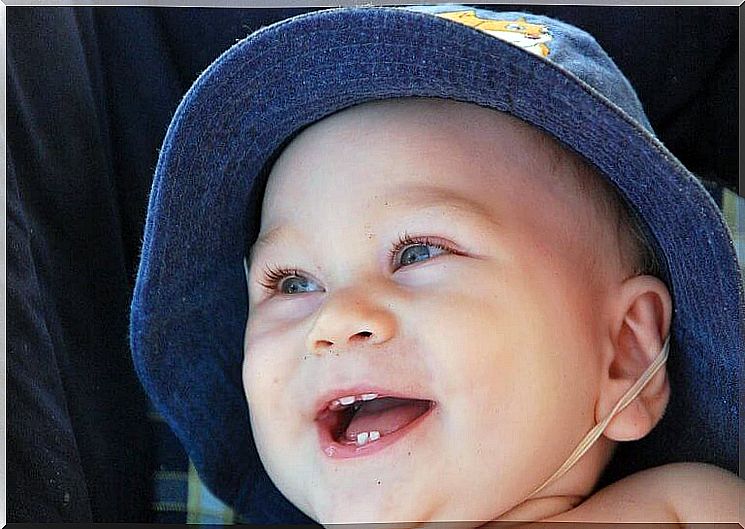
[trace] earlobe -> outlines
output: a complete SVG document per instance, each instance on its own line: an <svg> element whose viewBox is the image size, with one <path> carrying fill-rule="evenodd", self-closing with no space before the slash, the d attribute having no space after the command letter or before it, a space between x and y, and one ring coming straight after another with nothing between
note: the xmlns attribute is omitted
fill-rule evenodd
<svg viewBox="0 0 745 529"><path fill-rule="evenodd" d="M614 314L607 351L604 358L601 387L596 407L596 421L600 422L609 414L616 404L636 382L661 353L664 343L669 332L672 314L672 303L668 289L663 282L653 276L637 276L624 281L616 293L612 308ZM610 440L625 441L640 439L649 433L662 417L669 400L670 389L664 364L630 404L612 419L603 433Z"/></svg>

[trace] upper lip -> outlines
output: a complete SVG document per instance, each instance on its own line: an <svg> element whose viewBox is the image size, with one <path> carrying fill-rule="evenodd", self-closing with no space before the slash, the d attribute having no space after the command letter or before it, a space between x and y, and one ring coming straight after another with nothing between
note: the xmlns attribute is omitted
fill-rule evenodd
<svg viewBox="0 0 745 529"><path fill-rule="evenodd" d="M378 398L385 397L394 397L410 399L429 400L435 400L428 396L423 395L421 391L408 388L399 388L368 383L360 383L358 384L349 384L342 386L333 387L320 393L316 399L314 405L315 413L313 418L317 419L326 411L331 402L336 399L347 396L355 396L372 393L378 394Z"/></svg>

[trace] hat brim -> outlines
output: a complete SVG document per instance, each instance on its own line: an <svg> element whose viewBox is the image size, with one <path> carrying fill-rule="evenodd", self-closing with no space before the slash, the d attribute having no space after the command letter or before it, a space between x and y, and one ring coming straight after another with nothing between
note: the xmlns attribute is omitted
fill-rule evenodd
<svg viewBox="0 0 745 529"><path fill-rule="evenodd" d="M209 489L244 516L259 523L307 521L271 484L255 452L241 379L242 355L247 306L244 266L245 249L256 235L256 219L266 166L286 141L304 127L346 107L372 100L413 96L455 99L507 112L543 130L587 159L613 182L650 231L674 299L673 349L668 364L673 396L664 419L647 439L632 444L619 472L680 460L709 462L737 471L739 378L743 353L743 296L733 244L721 216L703 187L642 125L592 87L558 65L471 28L426 14L395 8L350 8L309 13L268 27L233 46L201 76L182 101L167 132L154 179L131 315L131 343L136 371L156 407L177 434Z"/></svg>

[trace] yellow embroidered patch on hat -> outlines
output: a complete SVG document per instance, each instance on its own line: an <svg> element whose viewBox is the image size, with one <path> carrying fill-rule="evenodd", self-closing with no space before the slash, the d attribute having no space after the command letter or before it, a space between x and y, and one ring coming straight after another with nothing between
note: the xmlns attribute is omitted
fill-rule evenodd
<svg viewBox="0 0 745 529"><path fill-rule="evenodd" d="M469 11L457 11L436 13L436 15L477 29L511 44L515 45L542 57L547 57L551 51L547 45L552 39L547 27L543 25L527 22L523 16L515 20L504 20L480 18L473 9Z"/></svg>

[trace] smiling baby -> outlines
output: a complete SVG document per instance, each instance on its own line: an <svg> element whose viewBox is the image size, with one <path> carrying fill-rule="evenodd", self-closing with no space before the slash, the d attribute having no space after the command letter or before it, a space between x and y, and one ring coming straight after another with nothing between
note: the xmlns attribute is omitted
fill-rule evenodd
<svg viewBox="0 0 745 529"><path fill-rule="evenodd" d="M629 85L589 36L567 24L522 13L495 13L458 6L349 8L304 15L261 31L230 49L197 82L173 119L156 174L132 315L134 360L147 391L181 439L208 485L229 504L256 521L313 520L322 524L388 522L404 527L445 520L473 528L491 521L735 522L744 481L724 469L736 464L736 421L730 425L738 357L742 358L742 290L728 232L703 188L655 138ZM661 454L656 464L599 485L620 445L647 438ZM703 253L720 263L718 278L697 263ZM680 409L706 410L698 424Z"/></svg>

